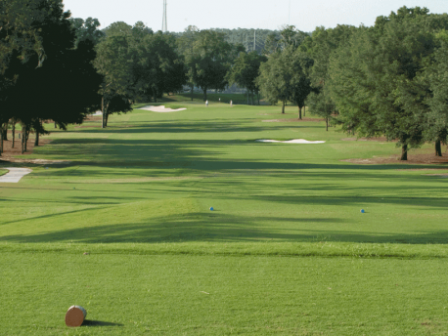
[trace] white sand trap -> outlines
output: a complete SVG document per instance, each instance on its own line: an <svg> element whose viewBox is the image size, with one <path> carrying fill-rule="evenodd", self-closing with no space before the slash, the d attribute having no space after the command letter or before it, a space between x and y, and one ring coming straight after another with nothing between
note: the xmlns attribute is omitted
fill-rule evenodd
<svg viewBox="0 0 448 336"><path fill-rule="evenodd" d="M147 106L139 109L150 111L159 113L178 112L186 110L186 108L174 109L169 108L165 108L165 106Z"/></svg>
<svg viewBox="0 0 448 336"><path fill-rule="evenodd" d="M265 140L263 139L261 140L256 140L257 142L272 143L276 143L295 144L321 144L326 142L324 141L308 141L304 139L297 139L286 141L269 140Z"/></svg>
<svg viewBox="0 0 448 336"><path fill-rule="evenodd" d="M10 171L6 174L0 177L0 183L17 183L26 175L31 173L32 171L31 169L23 168L3 168Z"/></svg>

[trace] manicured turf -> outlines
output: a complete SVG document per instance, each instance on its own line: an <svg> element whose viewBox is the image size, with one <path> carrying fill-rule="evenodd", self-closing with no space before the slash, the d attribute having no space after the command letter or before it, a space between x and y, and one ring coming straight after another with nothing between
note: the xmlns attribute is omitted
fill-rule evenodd
<svg viewBox="0 0 448 336"><path fill-rule="evenodd" d="M284 335L447 335L447 275L446 260L418 260L327 258L245 257L138 256L110 254L72 255L55 253L37 254L26 253L16 254L6 253L0 260L2 275L2 306L6 308L2 312L2 333L9 335ZM82 304L88 312L88 325L76 330L67 330L62 316L71 303Z"/></svg>
<svg viewBox="0 0 448 336"><path fill-rule="evenodd" d="M178 335L230 335L234 334L285 335L446 335L447 257L447 178L429 175L448 173L448 168L437 172L417 170L434 166L404 165L355 165L340 160L397 154L399 150L392 143L346 141L347 136L332 127L327 133L323 122L261 122L265 120L296 118L296 108L289 107L285 116L279 113L280 107L229 105L213 103L207 108L202 104L176 101L165 106L187 107L187 111L176 113L155 113L137 110L130 114L111 117L109 129L101 130L99 121L85 123L82 127L52 133L52 144L37 148L30 158L71 161L66 165L49 166L22 164L34 170L18 184L0 185L0 299L7 312L0 317L1 333L43 335L138 335L145 334ZM95 323L71 332L62 325L65 311L72 304L85 305L91 319L110 323ZM304 145L257 143L257 139L291 139L326 140L326 144ZM430 144L416 152L428 150Z"/></svg>
<svg viewBox="0 0 448 336"><path fill-rule="evenodd" d="M0 176L4 175L9 172L7 171L9 170L2 169L0 169Z"/></svg>

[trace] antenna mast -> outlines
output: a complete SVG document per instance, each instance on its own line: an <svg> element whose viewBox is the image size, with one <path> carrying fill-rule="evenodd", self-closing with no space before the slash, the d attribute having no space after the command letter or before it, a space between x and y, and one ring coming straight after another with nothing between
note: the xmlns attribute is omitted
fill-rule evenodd
<svg viewBox="0 0 448 336"><path fill-rule="evenodd" d="M167 0L164 0L163 7L163 17L162 28L162 32L166 32L168 31L167 22Z"/></svg>

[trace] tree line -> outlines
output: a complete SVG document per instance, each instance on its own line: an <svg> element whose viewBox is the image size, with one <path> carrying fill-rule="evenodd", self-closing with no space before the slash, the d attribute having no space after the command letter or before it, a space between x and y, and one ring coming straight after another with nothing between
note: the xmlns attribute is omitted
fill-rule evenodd
<svg viewBox="0 0 448 336"><path fill-rule="evenodd" d="M302 118L301 108L306 104L311 112L324 118L328 128L329 124L340 125L345 132L362 137L384 136L402 148L401 160L406 160L409 148L418 146L426 142L434 142L436 156L442 156L441 145L447 143L448 123L448 14L430 14L427 8L411 8L403 7L387 16L379 16L373 27L340 25L332 29L318 28L295 44L285 39L285 47L269 55L267 61L260 66L260 75L256 81L267 100L274 104L280 101L284 107L289 100L299 107L299 118Z"/></svg>
<svg viewBox="0 0 448 336"><path fill-rule="evenodd" d="M155 32L138 21L134 26L118 21L101 31L98 19L72 19L69 12L64 11L62 0L10 0L0 2L0 155L9 129L19 123L22 129L22 151L26 151L27 140L31 131L36 134L36 146L40 135L48 132L42 123L50 121L64 130L71 123L82 123L90 113L102 109L103 127L107 127L110 114L131 111L133 103L138 99L155 102L165 94L190 88L192 100L194 87L202 89L206 101L208 89L223 90L234 83L250 92L248 103L259 104L260 92L270 104L282 103L282 113L288 101L298 106L298 119L303 117L303 109L306 105L311 112L324 118L327 126L338 123L348 133L367 137L384 136L402 146L402 160L406 160L408 148L429 141L435 142L436 155L441 155L441 145L447 143L448 127L447 113L448 95L447 82L448 16L431 14L426 8L401 8L394 14L378 17L373 27L340 25L329 30L319 26L310 34L287 25L280 31L258 31L264 39L263 46L250 49L240 41L255 30L201 30L191 25L181 34Z"/></svg>
<svg viewBox="0 0 448 336"><path fill-rule="evenodd" d="M257 91L255 84L240 76L230 75L230 71L237 58L246 51L242 44L229 42L226 33L215 30L199 30L191 25L181 34L154 32L139 21L133 26L117 21L101 31L99 20L92 18L85 20L70 17L70 12L64 11L62 0L9 0L0 2L0 156L3 151L3 141L8 139L8 129L12 128L14 145L16 124L21 124L22 153L27 150L27 141L31 132L35 133L35 145L39 145L39 135L48 133L42 123L54 122L55 127L66 129L68 124L81 123L91 114L100 109L103 113L103 127L107 127L108 119L111 114L132 111L132 105L136 100L155 101L167 93L183 91L184 86L197 87L203 89L205 101L209 89L222 90L232 83L243 83L252 91ZM249 63L255 60L260 61L259 56L255 53L246 59ZM251 76L257 75L258 63L250 69Z"/></svg>

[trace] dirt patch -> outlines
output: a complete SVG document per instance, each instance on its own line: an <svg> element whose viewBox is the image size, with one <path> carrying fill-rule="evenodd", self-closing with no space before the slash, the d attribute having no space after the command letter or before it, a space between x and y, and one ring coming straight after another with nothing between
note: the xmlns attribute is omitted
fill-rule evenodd
<svg viewBox="0 0 448 336"><path fill-rule="evenodd" d="M91 128L101 128L102 125L101 124L97 124L95 125L82 125L73 127L76 129ZM134 125L124 125L122 126L109 126L108 129L113 129L128 128L137 127Z"/></svg>
<svg viewBox="0 0 448 336"><path fill-rule="evenodd" d="M444 170L448 170L448 167L444 168L430 168L414 169L397 169L397 171L435 171Z"/></svg>
<svg viewBox="0 0 448 336"><path fill-rule="evenodd" d="M27 150L23 155L21 152L21 139L17 139L18 135L22 133L16 131L16 139L14 148L12 148L12 143L11 139L12 135L10 136L8 141L4 141L4 151L0 158L0 162L5 163L5 162L18 163L46 164L67 164L72 163L69 161L60 161L37 159L26 159L25 156L26 155L32 154L35 147L34 144L35 139L31 137L28 141L27 146ZM49 139L41 138L39 142L39 147L49 144L52 141Z"/></svg>
<svg viewBox="0 0 448 336"><path fill-rule="evenodd" d="M308 118L304 118L300 119L294 118L296 119L280 119L266 120L262 120L262 122L320 122L325 121L324 119Z"/></svg>
<svg viewBox="0 0 448 336"><path fill-rule="evenodd" d="M78 129L93 128L101 128L101 125L97 124L99 125L90 125L76 126L73 128Z"/></svg>
<svg viewBox="0 0 448 336"><path fill-rule="evenodd" d="M408 161L401 161L399 155L393 155L389 157L375 157L367 159L352 159L342 160L340 161L353 163L358 164L404 164L402 165L411 164L448 164L448 156L441 157L437 157L433 154L416 154L408 153Z"/></svg>
<svg viewBox="0 0 448 336"><path fill-rule="evenodd" d="M0 160L0 162L21 163L39 164L42 165L68 165L72 163L71 161L55 160L34 159L18 159L16 158L3 156Z"/></svg>
<svg viewBox="0 0 448 336"><path fill-rule="evenodd" d="M22 155L21 150L21 139L18 138L21 133L16 131L16 135L15 144L14 148L12 148L12 139L11 141L12 133L10 137L8 133L8 141L4 141L3 146L4 149L3 156L14 155ZM35 140L33 134L28 141L27 144L27 150L25 154L31 154L33 151L35 146L34 145ZM42 137L39 140L39 146L43 146L50 143L51 141L52 140L48 139Z"/></svg>
<svg viewBox="0 0 448 336"><path fill-rule="evenodd" d="M85 118L84 121L102 121L103 117L101 116L89 116Z"/></svg>

